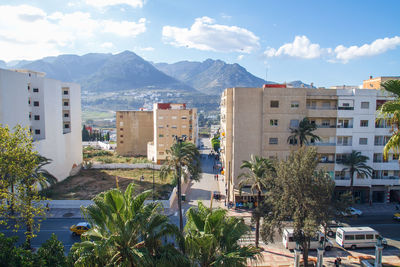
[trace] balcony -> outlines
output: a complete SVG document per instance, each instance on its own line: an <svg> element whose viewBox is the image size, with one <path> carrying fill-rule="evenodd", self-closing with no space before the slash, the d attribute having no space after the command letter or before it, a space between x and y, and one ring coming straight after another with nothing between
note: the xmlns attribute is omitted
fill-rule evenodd
<svg viewBox="0 0 400 267"><path fill-rule="evenodd" d="M338 110L354 110L354 107L345 107L341 106L343 107L338 107Z"/></svg>
<svg viewBox="0 0 400 267"><path fill-rule="evenodd" d="M307 109L316 110L336 110L337 108L336 106L332 107L328 107L318 106L307 105L307 107L306 105Z"/></svg>
<svg viewBox="0 0 400 267"><path fill-rule="evenodd" d="M338 123L337 128L345 129L349 128L353 128L353 125L343 125L339 124Z"/></svg>
<svg viewBox="0 0 400 267"><path fill-rule="evenodd" d="M335 143L311 143L308 145L313 146L334 146L337 144Z"/></svg>
<svg viewBox="0 0 400 267"><path fill-rule="evenodd" d="M317 128L336 128L336 125L316 125Z"/></svg>

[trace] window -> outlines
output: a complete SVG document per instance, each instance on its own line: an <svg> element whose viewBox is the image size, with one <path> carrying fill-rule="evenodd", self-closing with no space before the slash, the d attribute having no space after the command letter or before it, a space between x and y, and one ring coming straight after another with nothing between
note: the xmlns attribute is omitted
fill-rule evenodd
<svg viewBox="0 0 400 267"><path fill-rule="evenodd" d="M374 145L377 146L383 146L389 141L390 137L391 136L375 136Z"/></svg>
<svg viewBox="0 0 400 267"><path fill-rule="evenodd" d="M65 124L64 127L65 129L69 129L70 128L69 124Z"/></svg>
<svg viewBox="0 0 400 267"><path fill-rule="evenodd" d="M123 115L120 115L119 118L123 118Z"/></svg>
<svg viewBox="0 0 400 267"><path fill-rule="evenodd" d="M159 155L164 155L164 152L161 152L160 150Z"/></svg>
<svg viewBox="0 0 400 267"><path fill-rule="evenodd" d="M270 121L270 126L278 126L278 120L272 119Z"/></svg>
<svg viewBox="0 0 400 267"><path fill-rule="evenodd" d="M163 125L159 125L158 128L164 128Z"/></svg>
<svg viewBox="0 0 400 267"><path fill-rule="evenodd" d="M330 120L322 120L322 126L327 127L331 126L330 125Z"/></svg>
<svg viewBox="0 0 400 267"><path fill-rule="evenodd" d="M323 109L329 109L330 107L330 102L323 102L322 105Z"/></svg>
<svg viewBox="0 0 400 267"><path fill-rule="evenodd" d="M366 237L366 239L374 239L373 235L371 234L367 234Z"/></svg>
<svg viewBox="0 0 400 267"><path fill-rule="evenodd" d="M175 125L173 125L170 127L176 129L178 127Z"/></svg>
<svg viewBox="0 0 400 267"><path fill-rule="evenodd" d="M270 101L270 107L273 108L279 108L279 101L277 101L273 100L275 101Z"/></svg>
<svg viewBox="0 0 400 267"><path fill-rule="evenodd" d="M359 144L362 145L367 145L368 139L369 138L359 138Z"/></svg>
<svg viewBox="0 0 400 267"><path fill-rule="evenodd" d="M121 138L123 138L123 135L120 135Z"/></svg>
<svg viewBox="0 0 400 267"><path fill-rule="evenodd" d="M355 239L358 240L365 240L365 235L355 235Z"/></svg>
<svg viewBox="0 0 400 267"><path fill-rule="evenodd" d="M186 116L182 116L182 119L187 119L187 117Z"/></svg>
<svg viewBox="0 0 400 267"><path fill-rule="evenodd" d="M278 144L278 138L269 138L269 144L275 145Z"/></svg>
<svg viewBox="0 0 400 267"><path fill-rule="evenodd" d="M39 105L39 101L35 101L33 102L34 106L38 107Z"/></svg>
<svg viewBox="0 0 400 267"><path fill-rule="evenodd" d="M64 95L68 95L68 90L64 90L63 93Z"/></svg>
<svg viewBox="0 0 400 267"><path fill-rule="evenodd" d="M39 89L37 88L33 88L33 92L38 93L39 91Z"/></svg>
<svg viewBox="0 0 400 267"><path fill-rule="evenodd" d="M123 142L124 141L120 141L121 145Z"/></svg>
<svg viewBox="0 0 400 267"><path fill-rule="evenodd" d="M299 108L299 102L297 101L292 101L291 104L291 108Z"/></svg>
<svg viewBox="0 0 400 267"><path fill-rule="evenodd" d="M290 127L294 127L294 128L299 126L299 120L290 120Z"/></svg>
<svg viewBox="0 0 400 267"><path fill-rule="evenodd" d="M159 116L158 119L160 119L160 120L164 118L163 116Z"/></svg>
<svg viewBox="0 0 400 267"><path fill-rule="evenodd" d="M182 125L182 128L186 128L187 126L186 125Z"/></svg>
<svg viewBox="0 0 400 267"><path fill-rule="evenodd" d="M348 146L352 144L352 140L351 137L345 136L338 136L337 139L337 145L339 145Z"/></svg>
<svg viewBox="0 0 400 267"><path fill-rule="evenodd" d="M172 119L177 119L177 116L172 116Z"/></svg>
<svg viewBox="0 0 400 267"><path fill-rule="evenodd" d="M124 124L121 120L120 125L121 127L125 125Z"/></svg>
<svg viewBox="0 0 400 267"><path fill-rule="evenodd" d="M64 113L64 117L67 118L69 117L69 113Z"/></svg>
<svg viewBox="0 0 400 267"><path fill-rule="evenodd" d="M369 102L361 102L361 109L369 109Z"/></svg>
<svg viewBox="0 0 400 267"><path fill-rule="evenodd" d="M347 154L336 154L336 163L342 163L344 159L345 160L347 158ZM341 173L340 171L339 173Z"/></svg>
<svg viewBox="0 0 400 267"><path fill-rule="evenodd" d="M34 115L34 120L40 120L40 116L38 115Z"/></svg>
<svg viewBox="0 0 400 267"><path fill-rule="evenodd" d="M392 156L392 160L399 160L399 155L397 154L393 154Z"/></svg>
<svg viewBox="0 0 400 267"><path fill-rule="evenodd" d="M163 134L159 134L160 139L161 138L165 136Z"/></svg>
<svg viewBox="0 0 400 267"><path fill-rule="evenodd" d="M40 129L35 129L35 134L38 135L40 134Z"/></svg>
<svg viewBox="0 0 400 267"><path fill-rule="evenodd" d="M354 235L345 235L345 240L354 240L354 238L355 240Z"/></svg>
<svg viewBox="0 0 400 267"><path fill-rule="evenodd" d="M297 145L297 139L296 138L292 138L290 139L289 140L289 144L292 145Z"/></svg>
<svg viewBox="0 0 400 267"><path fill-rule="evenodd" d="M123 128L120 128L120 131L123 131Z"/></svg>
<svg viewBox="0 0 400 267"><path fill-rule="evenodd" d="M368 127L368 120L360 120L360 127Z"/></svg>
<svg viewBox="0 0 400 267"><path fill-rule="evenodd" d="M66 101L64 102L63 103L64 106L69 106L69 102Z"/></svg>

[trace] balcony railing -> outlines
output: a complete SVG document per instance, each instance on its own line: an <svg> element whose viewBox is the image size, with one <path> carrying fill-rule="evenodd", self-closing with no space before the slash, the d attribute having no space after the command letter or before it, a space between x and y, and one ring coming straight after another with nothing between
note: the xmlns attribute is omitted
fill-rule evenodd
<svg viewBox="0 0 400 267"><path fill-rule="evenodd" d="M334 146L337 144L335 143L311 143L308 145L315 146Z"/></svg>
<svg viewBox="0 0 400 267"><path fill-rule="evenodd" d="M398 176L373 176L372 179L376 179L387 180L396 180L400 179L400 177Z"/></svg>
<svg viewBox="0 0 400 267"><path fill-rule="evenodd" d="M316 125L317 128L336 128L336 125Z"/></svg>
<svg viewBox="0 0 400 267"><path fill-rule="evenodd" d="M307 105L307 107L306 105L307 109L318 110L337 110L337 107L327 107L315 106L311 106Z"/></svg>
<svg viewBox="0 0 400 267"><path fill-rule="evenodd" d="M338 107L338 110L354 110L354 107Z"/></svg>
<svg viewBox="0 0 400 267"><path fill-rule="evenodd" d="M337 128L353 128L353 125L346 125L348 126L341 125L337 125Z"/></svg>
<svg viewBox="0 0 400 267"><path fill-rule="evenodd" d="M335 161L333 160L320 160L319 163L335 163Z"/></svg>
<svg viewBox="0 0 400 267"><path fill-rule="evenodd" d="M335 176L335 180L350 180L350 177Z"/></svg>

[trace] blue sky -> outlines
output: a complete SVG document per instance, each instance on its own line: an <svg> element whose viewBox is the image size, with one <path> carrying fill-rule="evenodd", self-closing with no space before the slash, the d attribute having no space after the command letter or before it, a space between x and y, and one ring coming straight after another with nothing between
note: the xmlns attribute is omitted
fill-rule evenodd
<svg viewBox="0 0 400 267"><path fill-rule="evenodd" d="M238 63L255 75L264 79L268 68L268 80L280 82L299 80L319 86L342 85L358 85L370 75L377 76L400 75L400 18L397 13L400 8L400 1L341 0L333 1L295 0L291 1L209 0L196 1L192 0L78 0L63 1L57 0L4 1L0 0L0 60L7 61L25 59L29 60L62 54L76 54L81 55L92 52L113 53L130 50L150 61L171 63L183 60L202 61L208 58L224 60L229 63Z"/></svg>

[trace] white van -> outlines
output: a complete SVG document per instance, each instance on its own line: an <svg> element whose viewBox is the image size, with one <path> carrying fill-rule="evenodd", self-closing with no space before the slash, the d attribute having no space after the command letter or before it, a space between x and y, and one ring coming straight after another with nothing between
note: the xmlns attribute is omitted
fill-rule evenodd
<svg viewBox="0 0 400 267"><path fill-rule="evenodd" d="M290 228L285 228L283 231L282 240L283 244L286 249L291 249L289 250L295 249L296 245L296 242L295 242L293 237L294 229ZM319 231L318 230L316 237L311 240L310 245L310 249L317 249L319 246L319 241L324 240L324 234ZM326 239L325 246L325 251L329 251L333 246L332 242L328 239Z"/></svg>
<svg viewBox="0 0 400 267"><path fill-rule="evenodd" d="M344 248L349 248L354 249L364 247L374 247L377 242L377 240L380 236L378 232L370 227L342 227L337 229L336 234L336 243ZM387 242L384 238L382 241L383 246L387 247Z"/></svg>

